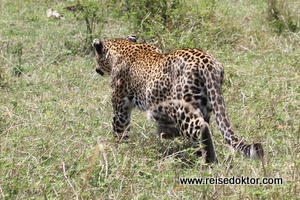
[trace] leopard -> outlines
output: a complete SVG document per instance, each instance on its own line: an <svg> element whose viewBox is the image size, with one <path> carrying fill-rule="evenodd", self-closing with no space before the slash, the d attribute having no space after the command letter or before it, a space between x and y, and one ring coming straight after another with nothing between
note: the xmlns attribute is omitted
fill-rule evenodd
<svg viewBox="0 0 300 200"><path fill-rule="evenodd" d="M105 77L109 76L111 79L111 85L112 89L111 98L113 109L113 120L112 124L114 136L120 139L129 138L128 133L130 129L131 113L134 108L142 111L146 111L148 118L159 124L157 131L165 131L170 132L174 131L175 136L181 136L205 145L204 151L206 151L207 161L212 162L217 161L211 133L209 126L210 118L213 111L215 119L221 133L226 143L246 157L255 160L261 160L264 156L264 151L261 143L257 143L249 144L239 138L233 129L226 110L222 89L224 74L224 67L212 54L197 48L183 48L164 54L157 48L153 45L136 43L135 39L126 38L128 39L105 39L101 41L98 39L94 39L93 44L95 51L96 65L96 72Z"/></svg>

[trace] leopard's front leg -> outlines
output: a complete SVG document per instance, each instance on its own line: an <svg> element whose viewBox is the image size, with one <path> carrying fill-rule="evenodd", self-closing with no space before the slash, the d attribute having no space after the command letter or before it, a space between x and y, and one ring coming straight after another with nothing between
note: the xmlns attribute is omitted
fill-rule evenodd
<svg viewBox="0 0 300 200"><path fill-rule="evenodd" d="M131 112L133 108L132 103L127 96L122 98L118 97L115 95L113 95L112 98L113 107L114 111L113 121L112 126L113 126L114 136L119 138L120 140L128 138L128 134L126 133L130 130Z"/></svg>

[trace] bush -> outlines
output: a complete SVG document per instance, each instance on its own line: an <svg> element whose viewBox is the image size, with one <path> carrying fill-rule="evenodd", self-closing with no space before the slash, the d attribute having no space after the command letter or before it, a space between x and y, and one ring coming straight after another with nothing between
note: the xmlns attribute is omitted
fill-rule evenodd
<svg viewBox="0 0 300 200"><path fill-rule="evenodd" d="M299 28L299 26L297 20L297 16L294 16L292 12L291 13L291 9L286 1L276 0L269 0L268 3L267 18L272 28L273 26L274 31L280 34L286 31L296 32Z"/></svg>
<svg viewBox="0 0 300 200"><path fill-rule="evenodd" d="M188 1L190 2L175 0L133 0L117 1L115 0L110 2L110 12L114 13L116 18L118 17L127 22L132 32L137 35L143 40L154 43L159 43L162 50L167 52L170 48L170 44L174 45L178 39L182 45L195 45L197 40L195 36L205 29L205 21L213 17L214 13L213 9L215 4L213 0L205 0L200 2L196 1Z"/></svg>
<svg viewBox="0 0 300 200"><path fill-rule="evenodd" d="M80 21L84 21L86 26L86 35L84 49L86 54L89 54L92 50L91 44L94 38L99 36L101 34L101 30L104 24L106 23L105 18L105 11L106 9L105 2L101 1L89 1L85 0L80 4L66 7L65 9L73 12L76 19L76 20ZM68 48L73 52L74 52L74 46L76 46L76 44L70 46L69 42L66 46ZM97 31L96 29L97 26Z"/></svg>

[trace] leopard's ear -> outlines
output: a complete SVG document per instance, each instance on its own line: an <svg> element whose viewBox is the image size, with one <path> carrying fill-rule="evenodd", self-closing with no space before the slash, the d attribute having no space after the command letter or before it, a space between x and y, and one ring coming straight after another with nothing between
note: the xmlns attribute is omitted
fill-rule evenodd
<svg viewBox="0 0 300 200"><path fill-rule="evenodd" d="M134 42L136 42L137 39L136 36L132 35L128 36L124 39Z"/></svg>
<svg viewBox="0 0 300 200"><path fill-rule="evenodd" d="M96 50L98 54L102 55L103 50L103 46L102 42L98 39L94 39L93 42L93 46L95 47L95 51Z"/></svg>

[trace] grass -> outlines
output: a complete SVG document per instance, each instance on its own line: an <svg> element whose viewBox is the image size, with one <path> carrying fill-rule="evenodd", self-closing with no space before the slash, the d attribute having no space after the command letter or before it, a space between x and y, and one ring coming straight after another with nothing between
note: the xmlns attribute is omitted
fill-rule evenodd
<svg viewBox="0 0 300 200"><path fill-rule="evenodd" d="M299 32L284 31L278 34L273 27L264 21L267 17L267 4L259 1L239 2L224 1L215 3L214 18L207 22L208 31L200 37L195 47L203 48L217 57L225 66L224 94L229 115L236 132L248 142L262 142L266 153L264 164L246 159L232 151L224 142L213 119L211 125L213 131L217 153L220 163L208 168L200 159L194 159L190 162L178 159L173 156L162 158L168 146L181 146L181 139L161 141L155 137L155 125L146 120L145 113L135 111L133 115L131 138L128 143L117 145L113 139L111 125L112 115L109 80L103 79L92 70L95 65L93 54L83 55L80 43L85 40L85 25L75 20L72 14L64 11L63 7L69 6L69 2L53 2L41 0L39 4L34 1L2 1L0 16L0 146L0 199L241 199L297 199L299 194L300 172L299 142L300 138L300 51L299 47L300 37ZM283 177L283 185L179 185L179 178L214 177L268 177ZM103 38L125 37L131 33L128 24L120 20L108 18L108 22L101 32ZM187 31L179 40L166 33L159 38L168 50L188 44L186 40L192 33ZM53 8L63 13L65 20L48 19L45 12L49 8ZM285 5L291 9L291 13L299 9L299 5L289 0Z"/></svg>

